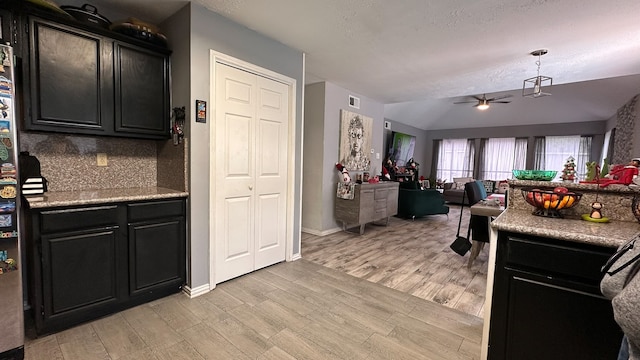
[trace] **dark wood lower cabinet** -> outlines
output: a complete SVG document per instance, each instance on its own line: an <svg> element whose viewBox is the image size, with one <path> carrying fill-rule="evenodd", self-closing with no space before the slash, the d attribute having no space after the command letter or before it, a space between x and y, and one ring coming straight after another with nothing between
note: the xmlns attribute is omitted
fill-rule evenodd
<svg viewBox="0 0 640 360"><path fill-rule="evenodd" d="M500 232L499 236L491 314L488 358L492 360L505 359L534 360L575 359L615 359L621 342L622 333L614 320L610 301L602 296L599 289L601 277L599 269L615 249L543 238L538 238Z"/></svg>
<svg viewBox="0 0 640 360"><path fill-rule="evenodd" d="M184 213L184 203L180 201L161 201L163 202L133 204L128 206L129 230L129 293L132 297L152 294L156 291L165 288L179 287L183 284L185 275L185 224L184 216L180 215Z"/></svg>
<svg viewBox="0 0 640 360"><path fill-rule="evenodd" d="M179 291L184 283L186 274L185 213L185 200L180 199L99 206L47 209L31 211L31 234L29 238L30 294L37 332L41 334L59 330Z"/></svg>

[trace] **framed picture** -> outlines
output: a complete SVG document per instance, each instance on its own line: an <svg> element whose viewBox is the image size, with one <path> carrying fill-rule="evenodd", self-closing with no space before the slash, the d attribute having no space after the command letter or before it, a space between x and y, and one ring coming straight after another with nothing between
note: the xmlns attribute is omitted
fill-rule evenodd
<svg viewBox="0 0 640 360"><path fill-rule="evenodd" d="M339 153L339 162L350 171L369 171L371 162L370 157L372 137L372 127L373 119L359 114L342 109L341 112L341 131Z"/></svg>
<svg viewBox="0 0 640 360"><path fill-rule="evenodd" d="M196 122L205 123L206 123L206 101L200 100L196 100Z"/></svg>

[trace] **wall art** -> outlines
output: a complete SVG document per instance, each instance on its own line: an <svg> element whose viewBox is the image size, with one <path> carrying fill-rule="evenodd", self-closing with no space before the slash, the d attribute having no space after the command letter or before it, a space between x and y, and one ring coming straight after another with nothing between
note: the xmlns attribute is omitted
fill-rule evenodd
<svg viewBox="0 0 640 360"><path fill-rule="evenodd" d="M339 153L339 162L350 171L366 171L370 170L370 152L372 140L372 127L373 119L359 114L342 109L341 112L341 131Z"/></svg>

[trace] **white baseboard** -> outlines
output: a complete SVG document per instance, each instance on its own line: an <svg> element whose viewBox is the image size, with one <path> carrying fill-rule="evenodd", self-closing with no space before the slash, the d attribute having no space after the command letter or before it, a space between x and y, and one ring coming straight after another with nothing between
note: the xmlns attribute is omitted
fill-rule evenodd
<svg viewBox="0 0 640 360"><path fill-rule="evenodd" d="M318 236L324 236L328 235L342 231L342 229L338 227L331 229L320 231L312 229L304 228L305 227L301 228L301 231L306 233Z"/></svg>
<svg viewBox="0 0 640 360"><path fill-rule="evenodd" d="M210 291L210 287L209 284L205 284L194 288L189 288L191 287L185 285L183 288L183 293L184 293L190 298L194 298L201 295L208 293Z"/></svg>
<svg viewBox="0 0 640 360"><path fill-rule="evenodd" d="M298 254L293 254L293 255L290 261L295 261L301 259L302 257L300 253L296 253Z"/></svg>

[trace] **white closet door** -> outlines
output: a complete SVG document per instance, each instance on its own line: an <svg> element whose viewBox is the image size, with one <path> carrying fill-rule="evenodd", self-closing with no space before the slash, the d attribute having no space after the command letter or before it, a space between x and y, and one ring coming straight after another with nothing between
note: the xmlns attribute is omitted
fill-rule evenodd
<svg viewBox="0 0 640 360"><path fill-rule="evenodd" d="M223 64L217 63L216 67L215 122L215 138L212 146L215 150L215 241L216 247L215 282L219 283L255 270L284 260L285 254L287 169L288 102L288 86Z"/></svg>

